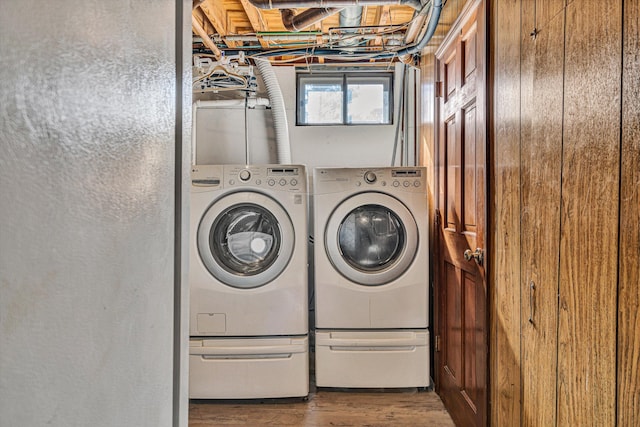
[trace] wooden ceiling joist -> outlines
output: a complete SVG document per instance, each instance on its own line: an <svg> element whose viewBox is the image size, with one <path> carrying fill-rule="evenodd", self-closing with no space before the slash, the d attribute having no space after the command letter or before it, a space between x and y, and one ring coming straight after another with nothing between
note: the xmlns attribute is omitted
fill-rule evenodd
<svg viewBox="0 0 640 427"><path fill-rule="evenodd" d="M378 8L376 12L376 25L381 26L385 26L391 23L390 5L385 5ZM382 45L382 38L383 37L379 36L374 39L374 45ZM383 29L382 28L377 31L382 33Z"/></svg>
<svg viewBox="0 0 640 427"><path fill-rule="evenodd" d="M265 24L263 17L259 9L254 6L247 0L240 0L248 19L251 24L254 33L264 32L269 30ZM258 41L263 48L269 48L268 42L258 36Z"/></svg>
<svg viewBox="0 0 640 427"><path fill-rule="evenodd" d="M224 6L222 0L205 0L199 6L213 26L215 30L222 38L227 46L232 48L238 46L238 42L225 40L225 36L229 34L228 25L228 14L227 10Z"/></svg>
<svg viewBox="0 0 640 427"><path fill-rule="evenodd" d="M193 32L203 39L203 43L216 57L218 59L222 58L222 53L214 43L209 36L196 16L192 14L192 26Z"/></svg>
<svg viewBox="0 0 640 427"><path fill-rule="evenodd" d="M317 31L317 39L305 40L297 38L297 33L285 30L280 11L276 9L261 9L254 7L250 0L194 0L193 14L201 28L197 29L194 23L194 33L210 43L211 36L216 34L216 41L222 40L229 48L252 51L279 48L313 46L321 46L333 37L332 43L344 33L339 30L339 13L329 16L305 30L304 33ZM366 28L359 31L368 42L368 46L379 48L384 44L385 37L384 33L391 24L409 23L415 11L411 7L395 4L381 6L373 5L363 6L362 17L359 25ZM296 8L296 14L307 8ZM215 49L212 42L206 48ZM326 63L332 63L333 59L327 59ZM285 58L290 61L295 58ZM281 58L280 63L286 62Z"/></svg>

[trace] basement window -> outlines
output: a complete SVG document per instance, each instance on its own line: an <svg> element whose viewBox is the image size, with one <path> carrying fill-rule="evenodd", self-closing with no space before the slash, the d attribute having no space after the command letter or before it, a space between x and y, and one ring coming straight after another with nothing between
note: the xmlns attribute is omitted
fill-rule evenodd
<svg viewBox="0 0 640 427"><path fill-rule="evenodd" d="M392 73L346 73L308 74L298 73L297 78L297 125L373 125L380 124L387 125L392 123Z"/></svg>

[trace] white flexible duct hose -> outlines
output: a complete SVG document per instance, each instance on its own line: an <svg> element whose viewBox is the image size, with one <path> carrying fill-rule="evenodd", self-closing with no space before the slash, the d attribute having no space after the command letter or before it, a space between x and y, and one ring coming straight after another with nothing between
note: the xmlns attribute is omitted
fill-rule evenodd
<svg viewBox="0 0 640 427"><path fill-rule="evenodd" d="M266 87L271 106L276 136L276 140L277 162L281 164L291 164L291 150L288 127L284 99L276 76L271 64L268 60L256 58L256 65L258 69Z"/></svg>

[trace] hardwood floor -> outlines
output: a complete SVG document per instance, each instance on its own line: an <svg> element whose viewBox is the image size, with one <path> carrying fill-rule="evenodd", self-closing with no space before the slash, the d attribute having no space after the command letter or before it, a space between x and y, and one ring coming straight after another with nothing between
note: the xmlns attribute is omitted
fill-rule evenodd
<svg viewBox="0 0 640 427"><path fill-rule="evenodd" d="M419 391L413 389L374 391L321 389L312 391L307 401L300 399L264 399L253 401L229 401L191 400L189 408L189 427L217 426L422 426L445 427L454 426L439 397L432 391Z"/></svg>

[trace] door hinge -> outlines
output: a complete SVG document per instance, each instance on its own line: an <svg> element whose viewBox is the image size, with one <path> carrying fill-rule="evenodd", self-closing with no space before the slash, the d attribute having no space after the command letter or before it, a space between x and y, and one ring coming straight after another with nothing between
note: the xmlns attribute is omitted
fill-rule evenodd
<svg viewBox="0 0 640 427"><path fill-rule="evenodd" d="M439 209L435 209L434 218L434 220L436 228L440 226L440 211Z"/></svg>
<svg viewBox="0 0 640 427"><path fill-rule="evenodd" d="M442 81L439 81L435 82L435 97L438 98L442 98L443 94L443 83Z"/></svg>
<svg viewBox="0 0 640 427"><path fill-rule="evenodd" d="M437 335L435 337L435 352L440 352L440 337L441 336Z"/></svg>

